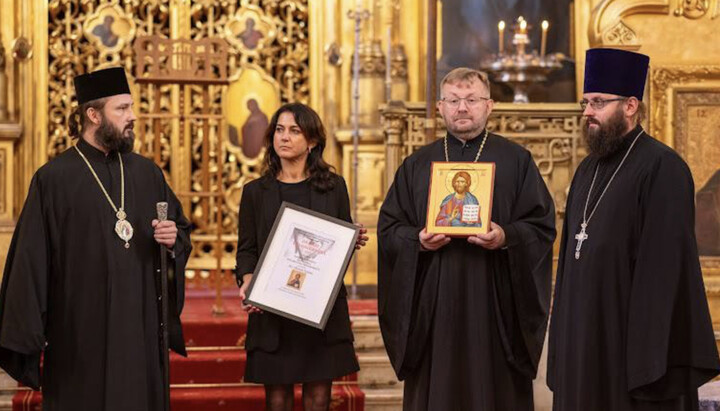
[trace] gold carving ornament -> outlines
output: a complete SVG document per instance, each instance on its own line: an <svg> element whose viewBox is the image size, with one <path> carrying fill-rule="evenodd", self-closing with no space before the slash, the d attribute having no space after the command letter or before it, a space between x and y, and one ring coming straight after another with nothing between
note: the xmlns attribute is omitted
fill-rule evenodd
<svg viewBox="0 0 720 411"><path fill-rule="evenodd" d="M679 4L677 8L674 11L674 15L680 17L684 17L695 20L701 18L706 15L710 8L710 0L678 0Z"/></svg>
<svg viewBox="0 0 720 411"><path fill-rule="evenodd" d="M636 50L641 47L641 39L636 38L635 31L623 19L634 14L668 14L670 10L669 0L603 0L598 6L593 9L588 27L588 33L589 43L591 47L611 46L617 48Z"/></svg>

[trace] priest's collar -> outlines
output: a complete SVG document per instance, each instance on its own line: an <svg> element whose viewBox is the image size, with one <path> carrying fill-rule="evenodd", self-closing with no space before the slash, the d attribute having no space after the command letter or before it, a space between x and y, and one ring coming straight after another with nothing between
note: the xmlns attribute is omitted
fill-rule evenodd
<svg viewBox="0 0 720 411"><path fill-rule="evenodd" d="M621 151L624 153L629 147L632 143L635 138L642 129L642 125L638 124L621 138L622 142L619 147L617 151Z"/></svg>
<svg viewBox="0 0 720 411"><path fill-rule="evenodd" d="M467 140L463 140L453 135L452 133L448 132L447 135L448 144L457 146L466 147L478 147L482 142L485 133L485 129L482 129L480 133L476 136L471 139Z"/></svg>
<svg viewBox="0 0 720 411"><path fill-rule="evenodd" d="M117 152L113 151L106 155L104 152L98 149L87 142L84 138L80 137L78 140L77 146L88 159L101 162L111 162L117 158Z"/></svg>

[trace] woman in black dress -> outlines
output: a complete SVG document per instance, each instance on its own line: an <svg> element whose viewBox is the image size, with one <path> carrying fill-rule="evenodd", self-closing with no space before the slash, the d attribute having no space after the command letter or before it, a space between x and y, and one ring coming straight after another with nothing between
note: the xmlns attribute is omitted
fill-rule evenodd
<svg viewBox="0 0 720 411"><path fill-rule="evenodd" d="M351 221L347 188L344 179L331 171L331 167L321 158L326 142L326 134L319 116L310 107L297 103L283 105L274 115L265 134L264 176L244 185L239 214L239 235L236 274L240 288L240 297L244 301L250 280L282 201L287 201L347 221ZM346 290L342 286L324 331L257 309L243 302L243 309L250 312L245 347L248 354L244 381L265 384L267 410L292 410L294 383L302 383L304 410L328 410L333 379L356 372L359 368L355 355L347 302ZM363 246L367 240L366 230L362 229L355 248Z"/></svg>

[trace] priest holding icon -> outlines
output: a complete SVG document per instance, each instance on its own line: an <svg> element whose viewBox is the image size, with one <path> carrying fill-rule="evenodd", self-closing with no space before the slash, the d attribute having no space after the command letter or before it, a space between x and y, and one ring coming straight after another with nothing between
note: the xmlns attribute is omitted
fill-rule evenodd
<svg viewBox="0 0 720 411"><path fill-rule="evenodd" d="M441 96L438 107L447 127L448 135L420 149L405 160L398 170L380 212L378 227L379 256L378 273L380 326L388 353L398 377L404 381L404 406L406 410L533 410L533 380L544 341L549 308L553 243L555 236L555 214L553 202L529 151L519 145L488 131L485 125L493 107L488 79L484 73L468 68L459 68L450 72L441 83ZM474 234L461 238L427 231L426 224L448 221L450 225L473 217L470 212L461 213L452 197L442 208L428 207L436 198L428 186L433 168L444 168L450 162L482 163L495 168L491 221L482 221L483 227L449 227L436 224L441 229L471 229ZM470 173L449 171L454 181L451 197L464 192L462 203L469 199Z"/></svg>

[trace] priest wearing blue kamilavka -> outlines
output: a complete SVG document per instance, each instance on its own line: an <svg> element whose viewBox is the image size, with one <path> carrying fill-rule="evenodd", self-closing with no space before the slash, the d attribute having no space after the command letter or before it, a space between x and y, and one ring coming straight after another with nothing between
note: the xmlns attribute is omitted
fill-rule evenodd
<svg viewBox="0 0 720 411"><path fill-rule="evenodd" d="M562 234L549 338L548 385L554 391L554 411L575 411L698 410L697 388L720 373L720 364L703 284L694 229L695 225L694 185L691 172L684 160L674 151L648 134L641 125L646 112L642 100L649 62L646 55L614 49L590 49L586 56L584 92L581 104L585 121L583 131L590 153L577 170L569 191Z"/></svg>
<svg viewBox="0 0 720 411"><path fill-rule="evenodd" d="M132 98L124 69L116 67L81 75L74 78L78 107L69 122L70 135L76 143L43 166L35 173L8 252L0 295L0 366L19 382L34 389L42 388L43 410L156 411L164 408L161 352L159 270L160 252L168 253L169 268L174 272L169 283L169 346L177 352L185 354L180 318L184 297L184 268L190 253L190 226L175 195L166 183L162 172L152 161L132 152L135 117ZM168 202L167 221L157 221L157 202Z"/></svg>

